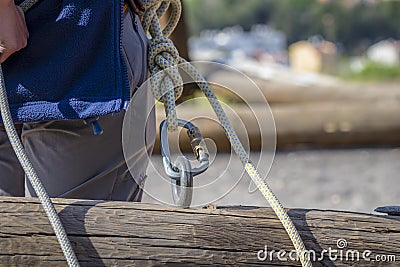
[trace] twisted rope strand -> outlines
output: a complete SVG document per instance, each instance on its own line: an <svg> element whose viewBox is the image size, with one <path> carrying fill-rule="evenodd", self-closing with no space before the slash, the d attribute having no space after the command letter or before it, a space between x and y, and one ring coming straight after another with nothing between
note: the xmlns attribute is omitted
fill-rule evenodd
<svg viewBox="0 0 400 267"><path fill-rule="evenodd" d="M78 267L79 264L76 256L55 208L52 202L32 165L22 144L19 138L12 120L8 102L2 69L0 63L0 107L1 115L5 129L11 144L20 163L26 175L34 189L41 203L53 229L69 266Z"/></svg>
<svg viewBox="0 0 400 267"><path fill-rule="evenodd" d="M3 124L11 144L18 159L26 175L33 187L43 207L57 238L67 262L70 267L78 267L79 265L78 261L68 237L54 206L34 168L28 157L26 152L19 138L12 120L7 95L4 78L0 63L0 108ZM26 0L20 6L24 13L25 12L40 0Z"/></svg>
<svg viewBox="0 0 400 267"><path fill-rule="evenodd" d="M155 97L164 103L167 115L168 130L173 132L177 127L177 123L175 107L175 99L181 95L183 88L177 65L182 64L183 68L197 83L204 94L208 99L227 135L235 152L239 157L249 175L275 212L292 241L303 266L312 266L310 259L306 255L306 250L303 242L293 223L282 205L268 186L263 180L247 154L214 93L203 77L191 64L180 58L173 45L166 37L170 34L178 23L181 12L181 4L179 0L145 0L146 11L141 17L145 30L151 34L149 60L150 71L153 77L152 88ZM53 228L69 266L80 266L56 211L49 197L28 158L14 127L9 108L2 70L0 64L0 109L2 118L11 143L16 154L43 206ZM170 4L172 8L171 16L164 30L161 29L158 19L168 8ZM24 13L39 0L27 0L20 5ZM161 79L155 74L167 69L167 75Z"/></svg>

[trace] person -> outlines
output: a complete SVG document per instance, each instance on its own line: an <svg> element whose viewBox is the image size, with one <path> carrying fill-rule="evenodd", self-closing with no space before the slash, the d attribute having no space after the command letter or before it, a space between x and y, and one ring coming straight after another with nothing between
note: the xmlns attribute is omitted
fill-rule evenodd
<svg viewBox="0 0 400 267"><path fill-rule="evenodd" d="M1 60L13 121L31 161L50 197L131 201L141 201L148 159L152 151L155 138L155 115L152 109L153 98L150 93L136 94L147 75L147 52L148 40L140 24L138 16L125 7L121 8L123 3L113 0L92 1L88 0L39 1L24 15L17 5L23 1L0 0L0 46ZM11 146L4 128L0 132L0 196L19 196L36 197L35 192L23 172ZM145 141L137 140L137 151L147 151L132 155L129 167L124 159L122 143L122 128L125 111L129 103L137 95L141 97L132 108L139 114L150 117L145 125L138 125L129 134L134 136L141 131L145 131ZM101 125L102 135L93 131Z"/></svg>

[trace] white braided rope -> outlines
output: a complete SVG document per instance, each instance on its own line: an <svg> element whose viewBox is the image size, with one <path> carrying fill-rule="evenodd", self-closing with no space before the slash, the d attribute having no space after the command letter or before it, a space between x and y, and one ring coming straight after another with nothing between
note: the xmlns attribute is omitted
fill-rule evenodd
<svg viewBox="0 0 400 267"><path fill-rule="evenodd" d="M225 131L234 151L239 157L247 172L274 211L284 227L294 246L298 256L303 266L308 267L312 266L303 242L298 232L283 206L269 187L263 180L246 152L221 105L211 88L199 72L189 63L180 57L173 44L167 37L172 32L180 17L181 11L181 4L179 0L145 0L146 11L141 16L142 21L145 30L149 32L152 38L150 42L149 65L152 76L151 81L152 90L155 98L163 103L166 111L168 127L168 131L175 131L178 125L176 117L175 104L175 97L180 96L182 92L182 83L177 70L177 65L187 73L197 84L207 98ZM158 19L170 4L172 8L171 16L166 27L162 31ZM166 71L168 75L156 75L162 70Z"/></svg>
<svg viewBox="0 0 400 267"><path fill-rule="evenodd" d="M166 37L172 32L178 22L181 11L181 4L179 0L145 0L146 12L142 16L142 20L145 30L150 32L153 38L150 44L149 64L151 73L154 75L161 70L168 70L167 76L155 81L151 87L156 98L161 99L165 106L169 132L177 128L175 105L175 101L182 93L181 79L176 68L177 64L185 63L185 70L198 84L202 91L208 99L222 125L233 148L240 158L247 172L273 209L283 225L294 245L303 266L312 266L310 259L306 257L306 252L304 244L298 232L286 211L267 184L263 181L254 165L249 158L215 95L204 79L193 66L177 55L176 49ZM79 266L71 245L54 207L29 160L18 137L11 118L2 71L0 66L0 110L7 133L18 158L34 188L44 208L58 239L69 266ZM172 3L172 14L166 27L162 32L158 19L167 9ZM21 6L24 12L39 0L27 0ZM169 91L172 85L174 92Z"/></svg>
<svg viewBox="0 0 400 267"><path fill-rule="evenodd" d="M25 173L36 193L41 203L53 229L69 266L78 267L79 264L76 256L55 208L52 202L32 165L22 144L19 138L12 120L7 95L2 69L0 63L0 108L3 124L11 144L20 163ZM21 4L21 8L25 12L39 0L28 0Z"/></svg>

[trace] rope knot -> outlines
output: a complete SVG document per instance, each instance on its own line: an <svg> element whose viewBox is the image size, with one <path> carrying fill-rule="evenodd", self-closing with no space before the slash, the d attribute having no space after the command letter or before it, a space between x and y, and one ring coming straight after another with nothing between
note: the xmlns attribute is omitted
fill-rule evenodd
<svg viewBox="0 0 400 267"><path fill-rule="evenodd" d="M174 29L179 21L181 12L181 2L178 0L146 0L144 4L146 11L141 14L141 19L144 30L150 34L149 63L149 67L151 76L150 83L154 97L159 101L163 102L166 111L168 131L174 131L178 129L177 117L175 107L175 101L181 96L183 89L183 81L176 65L181 61L179 53L173 43L168 37ZM162 29L158 19L165 14L169 7L171 7L171 14L166 26Z"/></svg>
<svg viewBox="0 0 400 267"><path fill-rule="evenodd" d="M177 118L175 108L175 102L181 95L183 91L183 82L177 66L180 60L179 54L171 40L164 36L162 36L154 39L150 40L149 58L149 65L151 76L150 82L152 91L155 98L159 101L163 102L165 107L167 118L168 131L174 131L178 129Z"/></svg>
<svg viewBox="0 0 400 267"><path fill-rule="evenodd" d="M178 51L171 40L165 36L161 36L150 40L149 56L149 67L150 71L157 72L171 67L176 65L179 61L180 56Z"/></svg>

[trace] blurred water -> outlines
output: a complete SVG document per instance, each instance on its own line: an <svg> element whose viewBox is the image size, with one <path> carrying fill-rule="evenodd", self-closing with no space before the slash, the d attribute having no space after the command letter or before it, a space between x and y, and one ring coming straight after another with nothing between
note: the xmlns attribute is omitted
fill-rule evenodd
<svg viewBox="0 0 400 267"><path fill-rule="evenodd" d="M309 208L347 210L371 213L377 206L388 205L400 205L400 189L399 185L400 163L400 148L385 148L377 149L323 150L287 151L277 153L267 180L270 186L284 205L293 208ZM203 175L195 178L195 186L201 186L199 190L195 190L194 203L198 205L214 200L213 204L224 205L245 205L268 206L267 202L258 191L252 194L248 192L249 177L245 175L241 178L243 171L242 166L237 158L228 154L218 154L209 171ZM145 188L147 192L171 204L171 189L162 170L161 157L157 155L152 157L152 166L149 170ZM154 199L148 196L144 196L144 202L158 203ZM259 153L251 155L257 157ZM232 191L228 192L232 186Z"/></svg>

